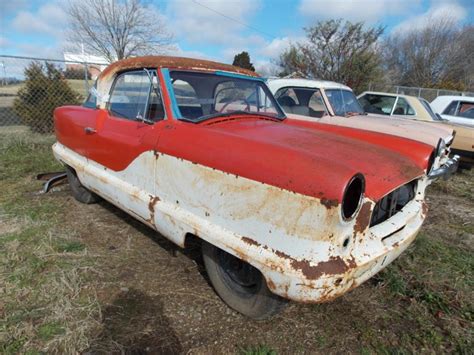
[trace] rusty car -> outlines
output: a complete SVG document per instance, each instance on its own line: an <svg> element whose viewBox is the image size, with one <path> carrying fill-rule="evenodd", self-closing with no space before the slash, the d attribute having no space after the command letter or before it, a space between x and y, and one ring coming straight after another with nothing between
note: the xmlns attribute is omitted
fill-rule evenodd
<svg viewBox="0 0 474 355"><path fill-rule="evenodd" d="M297 126L288 120L263 80L256 73L232 66L204 60L161 56L148 56L122 60L109 65L100 75L93 90L83 105L58 107L54 113L56 142L53 146L53 154L66 168L72 194L79 202L92 203L103 198L152 228L184 249L192 239L200 241L204 265L212 285L223 301L236 311L256 319L268 317L278 312L289 300L314 303L329 301L360 285L396 259L414 240L427 214L427 206L424 200L427 177L434 155L440 155L431 145L399 137L344 127L332 132L315 125L308 127Z"/></svg>
<svg viewBox="0 0 474 355"><path fill-rule="evenodd" d="M285 112L290 118L302 121L315 122L332 126L339 126L356 128L394 135L419 141L431 145L445 152L432 164L432 170L428 173L432 180L441 177L447 178L458 169L459 157L455 156L449 158L451 146L455 137L454 128L447 126L428 126L422 123L399 119L387 120L385 116L367 115L354 93L348 86L335 82L323 80L285 78L270 79L267 84Z"/></svg>

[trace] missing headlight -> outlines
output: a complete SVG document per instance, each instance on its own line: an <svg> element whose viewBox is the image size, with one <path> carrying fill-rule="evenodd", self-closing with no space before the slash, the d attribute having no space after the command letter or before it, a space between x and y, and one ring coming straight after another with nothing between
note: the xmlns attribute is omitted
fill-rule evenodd
<svg viewBox="0 0 474 355"><path fill-rule="evenodd" d="M352 218L358 210L360 206L365 189L365 177L361 174L356 174L349 182L345 190L345 191L342 203L342 214L343 218L347 220Z"/></svg>

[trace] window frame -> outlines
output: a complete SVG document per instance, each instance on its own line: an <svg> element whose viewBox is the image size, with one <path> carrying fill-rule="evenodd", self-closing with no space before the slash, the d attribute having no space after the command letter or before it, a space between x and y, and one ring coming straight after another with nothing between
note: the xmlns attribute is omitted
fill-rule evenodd
<svg viewBox="0 0 474 355"><path fill-rule="evenodd" d="M115 118L123 120L139 122L143 122L152 125L156 124L158 122L163 121L167 119L166 108L164 104L162 92L161 83L156 69L151 69L143 68L141 69L136 69L120 72L115 76L114 81L109 91L109 98L105 108L110 116L112 116ZM147 97L145 102L143 115L142 119L134 118L119 117L114 114L110 111L111 99L117 83L120 77L132 73L138 73L143 74L150 79L150 78L146 70L154 76L156 77L158 90L160 95L160 99L164 114L163 118L156 120L152 120L148 117L149 115L149 110L150 98L152 93L153 87L153 79L149 80Z"/></svg>
<svg viewBox="0 0 474 355"><path fill-rule="evenodd" d="M398 115L396 116L401 116L409 118L411 117L415 117L417 116L417 112L409 103L407 99L403 97L397 96L391 111L390 116L392 116L395 110L399 100L400 99L404 100L409 108L411 108L411 111L412 109L414 113L413 115L405 114Z"/></svg>

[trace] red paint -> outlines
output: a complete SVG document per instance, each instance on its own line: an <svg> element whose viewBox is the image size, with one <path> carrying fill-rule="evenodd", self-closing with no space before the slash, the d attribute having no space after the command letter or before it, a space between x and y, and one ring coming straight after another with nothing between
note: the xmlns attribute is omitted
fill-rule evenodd
<svg viewBox="0 0 474 355"><path fill-rule="evenodd" d="M424 144L398 137L355 129L294 120L276 121L250 116L236 116L225 119L219 118L196 124L176 120L171 117L170 100L169 94L163 84L162 92L168 118L153 125L113 117L104 109L92 109L77 107L61 107L54 111L57 140L82 155L108 168L116 171L125 169L141 153L154 150L222 171L320 199L341 201L344 188L351 177L357 173L363 173L366 179L366 195L376 201L395 188L422 175L432 149ZM98 133L86 135L84 127L94 128ZM159 80L164 81L159 70Z"/></svg>

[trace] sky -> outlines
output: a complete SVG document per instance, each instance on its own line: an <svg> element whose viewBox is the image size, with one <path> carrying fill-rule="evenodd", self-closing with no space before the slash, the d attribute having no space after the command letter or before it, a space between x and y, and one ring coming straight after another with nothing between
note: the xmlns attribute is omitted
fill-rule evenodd
<svg viewBox="0 0 474 355"><path fill-rule="evenodd" d="M158 10L169 32L173 34L174 49L168 54L216 60L222 62L231 63L235 54L244 50L248 51L255 66L262 74L269 73L274 69L274 62L289 45L303 39L305 34L303 29L325 19L340 18L351 21L363 21L368 25L380 25L385 27L384 37L394 32L421 27L431 20L450 15L459 25L474 24L474 0L276 0L148 0L149 4ZM43 58L62 58L64 49L68 43L66 37L68 20L64 10L67 0L42 1L38 0L0 0L0 54L32 56Z"/></svg>

